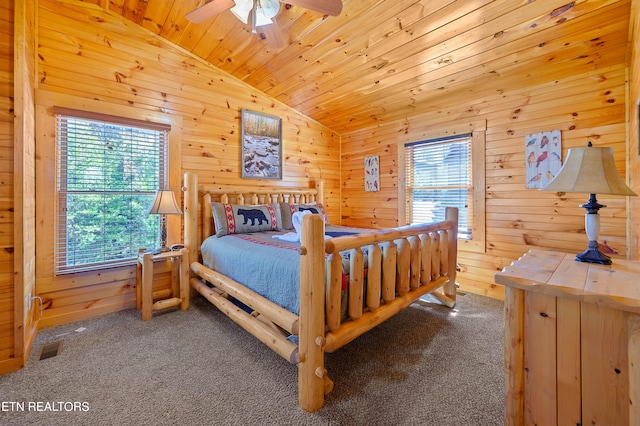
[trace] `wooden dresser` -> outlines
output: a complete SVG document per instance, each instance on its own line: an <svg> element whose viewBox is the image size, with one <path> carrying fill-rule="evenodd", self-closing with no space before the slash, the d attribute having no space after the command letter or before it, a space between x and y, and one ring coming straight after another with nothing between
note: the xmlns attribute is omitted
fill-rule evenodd
<svg viewBox="0 0 640 426"><path fill-rule="evenodd" d="M505 286L505 425L640 425L640 262L614 259L612 266L575 262L575 255L553 251L531 250L522 257L495 275L495 282Z"/></svg>

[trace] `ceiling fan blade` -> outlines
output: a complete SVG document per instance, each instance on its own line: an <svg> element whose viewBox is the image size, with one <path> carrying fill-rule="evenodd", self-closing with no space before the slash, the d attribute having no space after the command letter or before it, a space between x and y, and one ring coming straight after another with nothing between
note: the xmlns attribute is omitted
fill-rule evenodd
<svg viewBox="0 0 640 426"><path fill-rule="evenodd" d="M185 17L190 21L194 23L201 23L220 13L225 10L235 6L235 2L232 0L212 0L200 7L186 14Z"/></svg>
<svg viewBox="0 0 640 426"><path fill-rule="evenodd" d="M284 2L295 6L299 6L311 10L333 16L337 16L341 13L343 5L342 0L285 0Z"/></svg>
<svg viewBox="0 0 640 426"><path fill-rule="evenodd" d="M274 20L272 24L260 27L269 47L276 49L280 49L285 47L285 42L281 31L275 20Z"/></svg>

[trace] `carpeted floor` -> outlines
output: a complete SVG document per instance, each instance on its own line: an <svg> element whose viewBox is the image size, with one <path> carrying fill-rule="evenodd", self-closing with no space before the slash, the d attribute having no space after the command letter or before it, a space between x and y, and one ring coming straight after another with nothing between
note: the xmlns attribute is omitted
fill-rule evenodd
<svg viewBox="0 0 640 426"><path fill-rule="evenodd" d="M129 310L44 330L39 333L26 368L0 377L0 425L13 425L365 425L503 425L503 302L471 294L459 295L457 307L453 311L436 303L421 301L333 354L326 354L326 366L335 385L322 409L310 415L297 406L297 369L233 323L202 298L194 299L190 310L156 313L151 321L142 322L138 310ZM58 356L40 360L43 345L63 342Z"/></svg>

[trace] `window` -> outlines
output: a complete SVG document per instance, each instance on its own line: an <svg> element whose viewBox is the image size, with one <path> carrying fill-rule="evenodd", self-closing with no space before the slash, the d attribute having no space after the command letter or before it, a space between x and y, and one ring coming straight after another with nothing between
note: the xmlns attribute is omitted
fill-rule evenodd
<svg viewBox="0 0 640 426"><path fill-rule="evenodd" d="M408 203L406 211L406 219L408 223L424 223L445 220L445 207L457 207L459 211L459 227L458 232L460 238L471 239L472 217L470 213L473 206L472 199L473 195L471 161L471 134L466 134L405 144L406 188L406 199Z"/></svg>
<svg viewBox="0 0 640 426"><path fill-rule="evenodd" d="M57 187L58 205L57 232L55 248L57 274L130 264L141 247L157 247L159 243L159 216L146 214L157 190L166 187L167 182L166 157L169 126L94 114L70 113L60 108L56 112L57 134Z"/></svg>

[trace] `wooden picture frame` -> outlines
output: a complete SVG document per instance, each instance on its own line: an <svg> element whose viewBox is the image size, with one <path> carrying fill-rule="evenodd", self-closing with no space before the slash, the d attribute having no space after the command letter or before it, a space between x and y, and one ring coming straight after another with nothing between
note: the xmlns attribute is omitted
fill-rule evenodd
<svg viewBox="0 0 640 426"><path fill-rule="evenodd" d="M265 179L282 179L282 118L258 112L242 109L241 114L241 168L242 178Z"/></svg>

